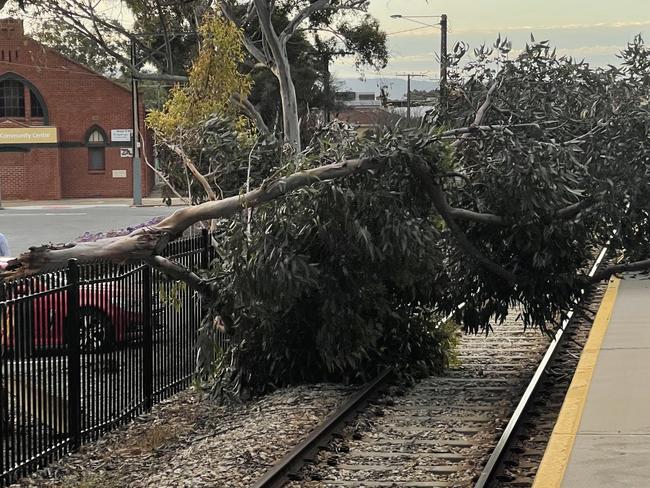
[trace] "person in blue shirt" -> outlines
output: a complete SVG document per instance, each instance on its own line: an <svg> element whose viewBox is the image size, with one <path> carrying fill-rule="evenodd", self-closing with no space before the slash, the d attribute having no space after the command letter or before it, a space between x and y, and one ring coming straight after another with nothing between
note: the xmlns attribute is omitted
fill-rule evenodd
<svg viewBox="0 0 650 488"><path fill-rule="evenodd" d="M0 256L9 256L10 254L8 243L6 237L2 234L0 232Z"/></svg>

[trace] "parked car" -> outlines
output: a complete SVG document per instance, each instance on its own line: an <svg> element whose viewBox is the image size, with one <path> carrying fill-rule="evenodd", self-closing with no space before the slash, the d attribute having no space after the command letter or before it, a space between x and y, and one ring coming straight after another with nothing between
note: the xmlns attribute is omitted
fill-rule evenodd
<svg viewBox="0 0 650 488"><path fill-rule="evenodd" d="M52 280L31 278L27 280L20 280L9 285L5 297L0 297L0 302L7 301L2 316L0 340L4 348L14 349L16 345L24 352L36 350L51 349L65 344L65 331L64 324L68 317L67 295L64 290L66 279ZM127 340L141 337L144 321L144 315L142 309L142 288L138 286L125 287L122 281L110 280L111 281L80 285L79 290L79 302L80 346L82 351L108 351ZM156 307L152 314L152 328L159 329L158 317L160 308ZM11 258L0 257L0 269L4 269ZM157 302L153 296L153 303Z"/></svg>

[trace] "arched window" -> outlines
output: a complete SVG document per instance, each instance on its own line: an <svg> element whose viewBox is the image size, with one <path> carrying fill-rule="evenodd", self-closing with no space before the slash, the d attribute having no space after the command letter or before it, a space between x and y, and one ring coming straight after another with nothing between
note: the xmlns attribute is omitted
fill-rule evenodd
<svg viewBox="0 0 650 488"><path fill-rule="evenodd" d="M31 117L34 118L44 118L44 109L38 97L34 91L30 88L30 95Z"/></svg>
<svg viewBox="0 0 650 488"><path fill-rule="evenodd" d="M25 117L25 111L24 88L23 84L17 80L5 80L0 82L0 117Z"/></svg>
<svg viewBox="0 0 650 488"><path fill-rule="evenodd" d="M86 139L86 143L88 147L88 169L92 172L101 172L105 171L105 158L106 136L103 130L97 127L93 127L88 133Z"/></svg>
<svg viewBox="0 0 650 488"><path fill-rule="evenodd" d="M15 73L10 72L0 75L0 118L11 118L24 119L30 117L37 120L34 121L36 125L48 125L49 121L47 106L37 87L28 80Z"/></svg>

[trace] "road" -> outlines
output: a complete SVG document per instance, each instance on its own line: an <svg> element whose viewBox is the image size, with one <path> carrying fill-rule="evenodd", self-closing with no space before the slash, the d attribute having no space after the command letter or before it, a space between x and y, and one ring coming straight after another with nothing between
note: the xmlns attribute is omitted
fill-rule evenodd
<svg viewBox="0 0 650 488"><path fill-rule="evenodd" d="M166 216L174 212L178 207L130 207L126 205L62 205L11 207L0 211L0 232L4 234L8 241L11 254L15 256L31 247L50 242L55 243L71 242L87 231L92 233L103 232L124 228L138 224L157 216Z"/></svg>

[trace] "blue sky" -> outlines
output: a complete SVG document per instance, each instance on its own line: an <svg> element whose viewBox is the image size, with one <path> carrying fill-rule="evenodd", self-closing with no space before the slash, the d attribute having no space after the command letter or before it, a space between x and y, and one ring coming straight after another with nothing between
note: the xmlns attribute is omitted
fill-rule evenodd
<svg viewBox="0 0 650 488"><path fill-rule="evenodd" d="M436 28L426 28L404 32L421 26L405 19L392 19L390 15L417 16L447 14L449 21L449 48L462 39L473 47L483 43L492 44L499 33L512 41L514 50L521 49L529 39L531 31L537 40L548 39L558 49L558 53L583 59L595 66L617 63L616 53L639 32L650 42L650 0L447 0L371 0L370 13L377 17L385 31L389 33L390 64L381 74L388 77L405 71L423 73L433 79L439 77L435 55L439 53L440 31ZM338 78L359 76L351 63L338 61L332 68ZM422 18L417 20L434 24L439 20L435 18ZM377 74L367 70L366 75L370 77Z"/></svg>

